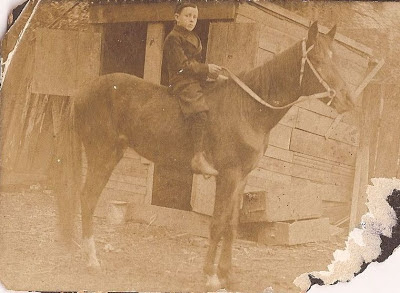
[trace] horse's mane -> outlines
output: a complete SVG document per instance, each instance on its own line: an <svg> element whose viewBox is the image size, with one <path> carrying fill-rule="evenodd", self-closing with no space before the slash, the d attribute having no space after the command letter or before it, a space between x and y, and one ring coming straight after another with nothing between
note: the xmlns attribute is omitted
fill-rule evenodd
<svg viewBox="0 0 400 293"><path fill-rule="evenodd" d="M286 103L297 97L293 96L299 89L299 84L298 80L300 72L301 43L300 41L286 50L276 55L273 59L269 60L258 66L250 70L239 73L238 76L241 80L263 99L269 102L273 102L278 101L282 103ZM225 96L231 97L234 96L238 96L238 91L244 92L237 86L226 86Z"/></svg>

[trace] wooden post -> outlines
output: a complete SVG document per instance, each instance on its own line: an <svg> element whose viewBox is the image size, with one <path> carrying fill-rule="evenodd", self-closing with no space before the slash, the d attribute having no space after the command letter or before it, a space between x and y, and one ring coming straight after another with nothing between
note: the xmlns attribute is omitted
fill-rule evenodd
<svg viewBox="0 0 400 293"><path fill-rule="evenodd" d="M374 171L374 177L382 177L391 178L397 175L398 158L400 146L400 115L399 117L400 103L398 99L400 92L400 86L393 84L384 84L382 87L382 97L383 101L381 110L382 112L379 127L379 133L377 137L376 159Z"/></svg>
<svg viewBox="0 0 400 293"><path fill-rule="evenodd" d="M380 117L379 108L379 103L382 96L379 85L372 83L367 89L363 99L363 110L360 119L359 127L360 135L360 145L357 154L351 207L349 229L350 232L357 226L363 214L367 211L366 202L366 191L369 181L369 179L373 173L371 169L375 164L370 158L370 156L376 154L374 137L377 135L377 125L379 122ZM377 64L373 63L369 64L369 70L372 68L373 75L369 74L366 80L371 81L383 64L383 60ZM359 95L363 89L367 87L367 83L363 82L357 91Z"/></svg>
<svg viewBox="0 0 400 293"><path fill-rule="evenodd" d="M368 183L369 178L368 177L369 155L369 147L370 146L366 145L359 148L357 155L355 170L354 182L352 198L349 227L349 231L351 231L357 226L360 219L362 215L366 208L365 203L365 194Z"/></svg>
<svg viewBox="0 0 400 293"><path fill-rule="evenodd" d="M160 83L161 79L161 70L163 54L163 44L165 31L163 23L149 23L147 30L147 37L146 50L144 72L144 79L156 83ZM149 165L147 181L147 189L144 201L145 204L151 204L152 198L153 181L154 169L154 163L150 163Z"/></svg>

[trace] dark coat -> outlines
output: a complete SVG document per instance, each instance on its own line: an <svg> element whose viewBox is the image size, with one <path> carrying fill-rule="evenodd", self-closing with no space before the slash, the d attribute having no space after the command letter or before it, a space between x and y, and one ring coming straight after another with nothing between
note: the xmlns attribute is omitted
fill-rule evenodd
<svg viewBox="0 0 400 293"><path fill-rule="evenodd" d="M208 110L208 107L203 97L201 83L207 79L208 72L208 64L200 63L202 48L200 38L193 32L191 32L180 26L176 25L166 38L164 44L164 62L166 62L168 73L171 92L179 98L181 109L185 117L191 116L191 114Z"/></svg>

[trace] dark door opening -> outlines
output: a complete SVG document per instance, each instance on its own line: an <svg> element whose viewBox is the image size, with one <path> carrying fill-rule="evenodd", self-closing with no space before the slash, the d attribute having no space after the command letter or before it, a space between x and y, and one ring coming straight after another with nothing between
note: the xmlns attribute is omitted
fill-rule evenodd
<svg viewBox="0 0 400 293"><path fill-rule="evenodd" d="M154 174L153 185L152 204L155 205L178 209L190 211L192 208L190 203L191 201L191 196L193 175L190 169L173 169L167 166L155 165ZM199 36L202 42L203 49L202 53L202 62L204 62L206 58L209 27L209 21L201 20L196 25L195 31ZM161 84L168 86L168 75L163 61L162 71ZM165 23L165 37L174 28L174 22Z"/></svg>
<svg viewBox="0 0 400 293"><path fill-rule="evenodd" d="M191 197L192 181L193 177L191 171L187 169L183 170L176 169L168 166L163 166L156 164L154 170L153 189L152 204L154 205L177 209L189 211L192 210L191 203L190 205Z"/></svg>
<svg viewBox="0 0 400 293"><path fill-rule="evenodd" d="M101 74L106 74L116 72L122 72L135 75L143 78L146 46L147 30L147 23L139 22L135 23L123 23L105 24L103 38L102 59Z"/></svg>

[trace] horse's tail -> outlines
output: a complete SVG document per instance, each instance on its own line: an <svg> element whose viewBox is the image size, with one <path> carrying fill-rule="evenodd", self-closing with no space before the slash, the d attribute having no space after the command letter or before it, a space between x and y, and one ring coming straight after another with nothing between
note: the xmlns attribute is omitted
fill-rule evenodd
<svg viewBox="0 0 400 293"><path fill-rule="evenodd" d="M76 222L76 218L79 194L81 188L82 174L82 150L80 138L76 130L77 126L74 97L71 96L69 106L65 108L61 116L62 126L60 131L56 148L56 165L57 175L56 182L58 214L58 225L60 229L62 240L71 243L74 237Z"/></svg>

